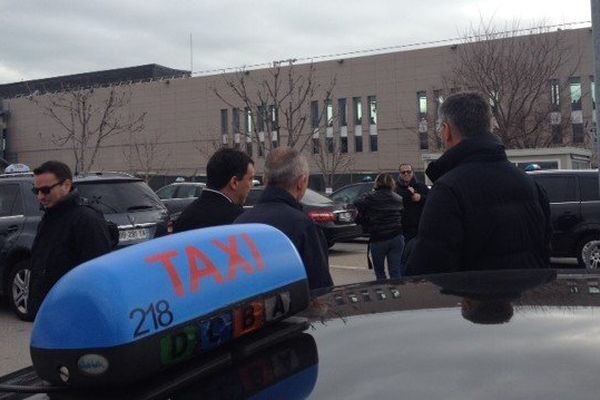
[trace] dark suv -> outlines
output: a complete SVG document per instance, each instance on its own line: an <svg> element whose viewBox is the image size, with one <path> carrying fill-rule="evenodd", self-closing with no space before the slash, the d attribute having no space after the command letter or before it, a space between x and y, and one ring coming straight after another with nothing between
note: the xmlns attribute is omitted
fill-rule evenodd
<svg viewBox="0 0 600 400"><path fill-rule="evenodd" d="M600 268L600 208L599 179L598 170L549 170L530 172L530 174L545 190L550 200L553 235L552 234L552 257L577 257L580 266L595 269Z"/></svg>
<svg viewBox="0 0 600 400"><path fill-rule="evenodd" d="M35 195L31 191L33 184L33 175L29 173L0 175L0 295L8 295L10 307L21 319L28 319L27 305L30 274L29 264L30 250L37 230L37 226L43 214ZM103 213L106 219L116 224L119 230L119 248L167 234L168 222L167 211L153 191L142 180L126 174L103 172L74 177L74 184L85 203Z"/></svg>

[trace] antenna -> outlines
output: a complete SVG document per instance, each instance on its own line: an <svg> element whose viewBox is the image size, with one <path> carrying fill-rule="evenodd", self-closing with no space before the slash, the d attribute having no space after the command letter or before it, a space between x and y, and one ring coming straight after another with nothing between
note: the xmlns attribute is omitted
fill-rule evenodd
<svg viewBox="0 0 600 400"><path fill-rule="evenodd" d="M190 74L193 74L193 56L192 33L190 33Z"/></svg>

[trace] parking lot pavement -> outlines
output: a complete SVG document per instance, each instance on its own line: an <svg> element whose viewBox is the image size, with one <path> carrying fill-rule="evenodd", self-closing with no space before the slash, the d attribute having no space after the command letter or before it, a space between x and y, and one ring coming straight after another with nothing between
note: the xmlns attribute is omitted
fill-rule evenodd
<svg viewBox="0 0 600 400"><path fill-rule="evenodd" d="M33 323L28 322L24 322L16 318L4 300L0 305L0 376L6 375L10 372L31 365L31 360L29 354L29 341Z"/></svg>

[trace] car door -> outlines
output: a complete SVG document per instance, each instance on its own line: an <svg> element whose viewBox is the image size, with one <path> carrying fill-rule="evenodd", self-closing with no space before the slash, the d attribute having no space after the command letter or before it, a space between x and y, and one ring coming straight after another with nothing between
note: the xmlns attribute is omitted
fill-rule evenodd
<svg viewBox="0 0 600 400"><path fill-rule="evenodd" d="M583 223L588 230L600 231L600 200L598 174L596 173L586 173L578 175L581 198L580 208L581 210L581 216Z"/></svg>
<svg viewBox="0 0 600 400"><path fill-rule="evenodd" d="M0 183L0 242L1 256L5 256L14 240L18 236L22 229L25 221L23 200L21 192L21 186L16 183Z"/></svg>
<svg viewBox="0 0 600 400"><path fill-rule="evenodd" d="M545 190L548 196L550 202L552 226L553 231L552 236L552 252L554 256L566 256L570 254L575 245L576 237L574 232L575 228L582 220L579 196L579 189L577 180L575 175L571 174L554 174L552 175L540 174L533 177Z"/></svg>

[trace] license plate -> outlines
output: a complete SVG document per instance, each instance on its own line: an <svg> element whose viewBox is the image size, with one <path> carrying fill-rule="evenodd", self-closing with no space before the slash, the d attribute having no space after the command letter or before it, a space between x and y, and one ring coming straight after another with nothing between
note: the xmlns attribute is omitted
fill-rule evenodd
<svg viewBox="0 0 600 400"><path fill-rule="evenodd" d="M125 242L143 240L149 239L150 235L150 232L148 228L136 228L138 229L133 229L121 230L119 233L119 243Z"/></svg>
<svg viewBox="0 0 600 400"><path fill-rule="evenodd" d="M338 214L338 220L341 222L352 222L353 220L352 213L350 212L343 212Z"/></svg>

